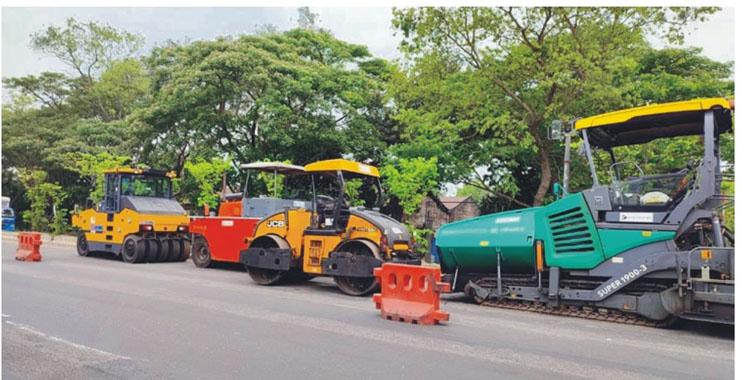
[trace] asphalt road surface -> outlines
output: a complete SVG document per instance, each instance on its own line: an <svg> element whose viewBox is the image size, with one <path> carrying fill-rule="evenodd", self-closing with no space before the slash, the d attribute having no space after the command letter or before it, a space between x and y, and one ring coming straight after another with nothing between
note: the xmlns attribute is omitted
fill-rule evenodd
<svg viewBox="0 0 750 380"><path fill-rule="evenodd" d="M454 295L441 306L450 313L450 322L437 326L418 326L381 319L370 297L358 298L341 295L330 279L318 279L302 284L264 288L253 284L245 272L228 269L199 269L189 262L130 265L113 259L78 257L73 246L42 246L43 260L40 264L14 261L15 241L2 241L2 375L4 379L259 379L282 378L330 379L394 379L409 378L534 379L583 378L596 379L733 378L734 359L734 328L691 323L675 331L476 306Z"/></svg>

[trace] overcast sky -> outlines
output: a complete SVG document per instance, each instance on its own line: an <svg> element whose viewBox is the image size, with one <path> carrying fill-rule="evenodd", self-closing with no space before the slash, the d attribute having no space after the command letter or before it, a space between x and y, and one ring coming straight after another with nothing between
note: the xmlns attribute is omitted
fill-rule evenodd
<svg viewBox="0 0 750 380"><path fill-rule="evenodd" d="M51 25L63 25L66 18L73 17L81 21L96 20L118 28L138 33L146 37L145 53L153 46L168 40L209 40L221 35L233 35L253 32L259 25L272 24L283 30L296 26L297 12L295 8L2 8L2 77L11 77L35 74L45 71L62 71L66 68L54 58L40 55L29 48L29 35ZM313 7L312 10L320 15L320 25L332 31L336 37L349 42L367 45L374 56L390 59L400 56L397 50L399 39L391 28L391 9L387 7L377 8L321 8ZM726 8L711 17L710 21L690 26L691 33L686 39L686 45L704 48L704 54L717 61L734 61L734 8Z"/></svg>

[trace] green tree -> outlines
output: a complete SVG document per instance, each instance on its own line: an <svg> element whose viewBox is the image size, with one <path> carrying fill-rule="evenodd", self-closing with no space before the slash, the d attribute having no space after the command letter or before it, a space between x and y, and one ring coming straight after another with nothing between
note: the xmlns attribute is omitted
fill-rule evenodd
<svg viewBox="0 0 750 380"><path fill-rule="evenodd" d="M34 231L46 232L50 231L50 225L52 225L54 233L58 234L64 232L68 225L67 216L68 211L59 207L67 196L60 185L47 182L47 174L42 170L27 171L23 170L20 174L21 180L25 187L25 195L30 204L30 209L23 211L22 215L24 219Z"/></svg>
<svg viewBox="0 0 750 380"><path fill-rule="evenodd" d="M381 170L387 195L394 197L402 209L406 218L418 210L421 200L426 196L433 194L439 190L437 163L437 159L434 157L429 159L419 158L408 159L406 158L398 159L391 163L386 164Z"/></svg>
<svg viewBox="0 0 750 380"><path fill-rule="evenodd" d="M345 192L346 196L349 201L349 205L353 207L362 206L366 204L365 200L360 198L362 183L362 179L350 179L345 182Z"/></svg>
<svg viewBox="0 0 750 380"><path fill-rule="evenodd" d="M114 62L101 76L86 93L76 99L82 105L95 104L103 109L108 117L114 120L123 120L139 105L145 103L150 85L150 81L143 71L139 62L132 58L126 60ZM95 116L96 110L92 110L92 116Z"/></svg>
<svg viewBox="0 0 750 380"><path fill-rule="evenodd" d="M7 188L17 210L22 211L29 207L22 195L25 188L16 172L42 170L47 173L47 181L61 186L67 195L61 207L70 209L76 203L80 204L90 194L92 183L89 178L81 175L76 167L76 160L82 155L96 156L104 152L117 156L130 156L130 151L139 151L141 142L136 139L133 125L126 120L128 114L148 99L149 79L138 61L132 57L144 41L141 37L97 22L82 23L70 18L63 27L52 26L31 36L31 44L38 52L56 57L73 69L74 75L47 72L18 78L3 78L3 83L11 98L11 102L3 105L2 127L3 131L2 161L3 165L3 186Z"/></svg>
<svg viewBox="0 0 750 380"><path fill-rule="evenodd" d="M51 26L32 35L31 46L38 51L55 57L75 69L80 76L93 81L97 73L108 69L118 61L130 58L138 51L145 41L142 36L114 28L108 25L93 21L87 22L81 22L73 18L68 18L64 27Z"/></svg>
<svg viewBox="0 0 750 380"><path fill-rule="evenodd" d="M354 145L366 147L355 142L374 135L361 133L373 129L372 124L384 119L376 100L382 98L382 80L366 48L336 39L329 32L320 30L294 29L283 33L240 36L236 38L223 37L213 41L202 41L184 45L173 44L154 49L146 61L153 78L152 100L148 106L136 112L135 122L139 124L139 140L145 142L139 160L160 163L180 171L189 157L207 158L230 153L235 167L243 163L267 159L302 164L326 158L340 157Z"/></svg>
<svg viewBox="0 0 750 380"><path fill-rule="evenodd" d="M130 158L127 156L122 156L105 152L101 152L97 154L79 153L69 153L69 168L79 174L83 178L87 180L91 190L89 195L95 204L101 201L104 196L105 187L103 171L125 166Z"/></svg>
<svg viewBox="0 0 750 380"><path fill-rule="evenodd" d="M47 107L54 112L59 113L65 111L65 102L71 92L72 80L62 73L43 72L38 76L31 75L19 78L3 78L3 83L7 88L17 90L20 94L30 96L34 101L38 102ZM13 98L16 105L14 111L22 111L32 104L27 98L17 96ZM20 110L18 100L24 104Z"/></svg>
<svg viewBox="0 0 750 380"><path fill-rule="evenodd" d="M185 166L186 171L197 185L198 189L198 193L190 197L193 205L201 206L207 204L212 208L217 208L220 198L219 191L221 184L222 175L230 169L230 164L229 160L215 158L210 161L199 159L194 162L187 162ZM184 192L185 188L181 188L181 192Z"/></svg>
<svg viewBox="0 0 750 380"><path fill-rule="evenodd" d="M534 170L539 176L533 199L534 206L542 203L554 178L553 143L545 139L545 127L552 119L569 119L611 109L621 103L619 90L613 80L613 75L629 62L633 54L647 47L645 35L656 34L678 43L684 35L683 26L689 21L702 20L717 8L523 8L501 7L497 8L422 8L394 9L393 25L405 36L400 47L411 61L402 81L395 86L395 97L402 105L400 120L406 123L407 133L413 136L427 135L425 142L416 137L417 144L435 146L457 144L456 154L459 162L467 162L449 180L466 179L467 172L483 162L499 147L499 161L508 162L508 171L525 163L506 159L515 153L501 148L511 146L535 152ZM421 100L414 96L424 88L429 91ZM431 127L439 129L440 133L424 130ZM441 87L452 90L443 93Z"/></svg>
<svg viewBox="0 0 750 380"><path fill-rule="evenodd" d="M428 159L420 158L394 158L380 169L384 180L384 186L386 195L389 199L384 210L398 219L403 220L415 242L415 251L423 255L427 253L429 246L429 238L434 232L430 229L418 228L405 220L419 209L420 204L425 197L430 197L435 201L439 199L437 195L440 189L439 182L439 174L436 156Z"/></svg>
<svg viewBox="0 0 750 380"><path fill-rule="evenodd" d="M72 209L74 204L81 204L91 191L92 182L87 178L83 177L75 167L77 157L84 155L94 156L104 152L113 155L124 156L123 142L126 138L127 130L123 124L105 123L98 120L83 120L67 113L58 114L51 111L49 107L35 108L16 108L3 106L3 134L2 161L4 169L3 182L5 187L10 190L9 196L17 202L22 200L23 186L19 177L13 173L23 170L44 170L47 174L48 181L59 184L69 196L65 198L64 208ZM29 205L13 203L19 213Z"/></svg>
<svg viewBox="0 0 750 380"><path fill-rule="evenodd" d="M110 82L121 85L119 89L128 94L128 85L122 86L123 71L133 71L130 59L141 47L145 41L142 36L114 28L108 25L92 21L88 22L80 22L73 18L68 18L64 27L51 26L32 35L31 45L36 51L55 57L75 70L79 77L67 82L77 94L78 101L96 116L106 121L124 118L124 113L112 109L113 104L107 104L108 96L114 95L106 88L96 88L99 77L102 73L110 72L111 79L104 78L104 82Z"/></svg>

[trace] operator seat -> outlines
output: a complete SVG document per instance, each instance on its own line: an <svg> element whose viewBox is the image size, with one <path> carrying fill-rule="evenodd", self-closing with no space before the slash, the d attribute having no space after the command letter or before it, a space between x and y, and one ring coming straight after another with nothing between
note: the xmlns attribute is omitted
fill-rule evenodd
<svg viewBox="0 0 750 380"><path fill-rule="evenodd" d="M330 196L318 195L316 198L316 207L318 211L318 221L317 225L322 229L334 229L338 231L344 231L346 228L350 214L348 204L345 199L339 213L339 217L336 224L331 226L326 225L326 219L334 219L336 200Z"/></svg>

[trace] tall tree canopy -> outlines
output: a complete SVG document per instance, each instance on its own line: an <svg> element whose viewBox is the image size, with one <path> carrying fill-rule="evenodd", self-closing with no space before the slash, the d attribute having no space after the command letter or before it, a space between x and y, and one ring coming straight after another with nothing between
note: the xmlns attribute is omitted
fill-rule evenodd
<svg viewBox="0 0 750 380"><path fill-rule="evenodd" d="M423 196L436 197L447 184L465 184L462 192L480 194L483 213L543 203L549 199L548 186L561 176L562 150L558 142L546 140L546 127L553 118L565 120L632 106L708 96L733 96L732 64L712 61L693 48L652 49L645 36L656 35L679 43L686 22L704 19L714 8L419 8L394 10L393 25L403 33L404 61L393 63L372 56L366 47L341 40L318 26L319 16L305 8L299 9L299 27L282 32L268 24L253 34L182 43L169 41L140 56L144 37L100 23L68 19L64 25L48 27L31 36L31 47L66 64L68 70L2 79L13 98L3 106L3 195L10 195L17 215L26 216L39 228L62 229L66 216L55 210L69 210L89 196L99 198L101 190L91 191L103 168L121 164L179 170L185 178L175 183L179 201L197 206L217 202L223 172L228 170L227 183L236 191L244 178L237 168L243 162L271 160L302 164L321 159L344 157L380 166L387 198L382 210L402 219L415 211ZM618 148L618 157L638 162L649 173L683 166L697 144L689 139L675 139L633 148ZM571 184L575 190L591 185L587 165L574 154ZM353 202L364 202L363 186L353 182L346 190ZM733 164L733 135L722 139L722 150L728 164ZM260 179L251 188L263 188Z"/></svg>
<svg viewBox="0 0 750 380"><path fill-rule="evenodd" d="M83 23L69 17L64 28L53 26L32 35L31 46L39 52L56 57L75 71L74 80L67 81L67 86L76 91L78 105L89 112L91 117L98 117L106 121L123 119L126 115L123 108L129 106L124 104L125 97L132 104L143 92L143 81L139 65L131 59L144 43L142 36L92 21Z"/></svg>
<svg viewBox="0 0 750 380"><path fill-rule="evenodd" d="M384 119L378 100L382 95L380 75L386 64L380 60L371 58L367 48L336 39L327 31L294 29L280 34L247 35L236 38L223 38L213 41L170 46L155 49L146 61L153 79L152 88L153 102L137 112L135 120L141 124L140 130L143 147L139 160L154 162L181 170L189 156L210 158L222 154L231 154L236 164L263 159L282 160L289 159L299 164L358 151L357 143L364 139L382 141L375 124Z"/></svg>
<svg viewBox="0 0 750 380"><path fill-rule="evenodd" d="M542 203L554 178L553 146L545 137L545 127L552 119L570 119L623 106L622 92L613 79L639 52L648 47L646 34L660 35L672 41L681 41L684 25L689 21L702 20L717 9L713 8L560 8L556 7L528 8L501 7L497 8L422 8L394 9L393 25L405 36L400 48L411 61L394 93L400 107L398 117L407 127L409 135L418 140L427 140L436 146L461 145L447 161L445 172L447 181L466 181L473 169L480 165L487 165L508 179L495 193L518 203L519 187L512 182L515 175L538 176L537 185L531 200L535 206ZM529 148L535 153L535 158L529 157ZM419 96L424 89L429 96Z"/></svg>
<svg viewBox="0 0 750 380"><path fill-rule="evenodd" d="M40 53L56 57L68 66L69 71L65 73L49 72L17 78L3 78L3 85L13 96L12 102L3 105L3 144L2 148L3 180L4 195L9 195L15 208L20 211L34 205L35 225L46 226L39 218L53 216L55 221L65 221L69 215L61 215L57 210L72 210L74 202L81 204L92 191L90 178L77 169L87 158L105 153L129 157L127 143L131 136L129 125L125 119L136 108L142 105L150 83L134 54L143 42L143 37L96 22L83 23L69 18L63 27L52 26L32 35L31 46ZM33 197L40 189L51 188L58 186L66 193L64 197L54 197L61 207L53 208L53 204L42 205L40 201L48 198ZM24 173L36 173L34 181L24 180Z"/></svg>

